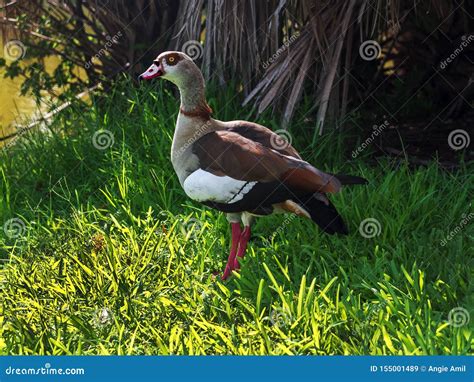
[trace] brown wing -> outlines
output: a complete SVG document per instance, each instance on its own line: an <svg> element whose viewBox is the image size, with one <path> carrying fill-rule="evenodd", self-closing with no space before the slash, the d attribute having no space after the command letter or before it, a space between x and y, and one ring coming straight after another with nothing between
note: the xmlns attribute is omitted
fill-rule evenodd
<svg viewBox="0 0 474 382"><path fill-rule="evenodd" d="M279 145L274 143L281 139L278 134L263 126L258 124L246 121L233 121L231 127L227 130L235 132L252 141L257 142L268 148L274 149L274 150L286 155L301 159L301 157L295 148L289 144Z"/></svg>
<svg viewBox="0 0 474 382"><path fill-rule="evenodd" d="M320 171L302 160L283 155L267 147L260 143L247 138L235 132L223 130L208 134L196 141L193 146L193 151L199 159L200 168L219 176L228 176L235 179L247 181L254 181L266 183L278 181L298 190L310 192L337 192L340 187L340 183L335 177Z"/></svg>

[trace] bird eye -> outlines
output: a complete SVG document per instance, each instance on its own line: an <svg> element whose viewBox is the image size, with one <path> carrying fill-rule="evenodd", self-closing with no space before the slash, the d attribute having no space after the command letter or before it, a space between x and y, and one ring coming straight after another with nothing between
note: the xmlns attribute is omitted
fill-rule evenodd
<svg viewBox="0 0 474 382"><path fill-rule="evenodd" d="M173 57L169 57L168 60L168 62L173 63L175 60L175 58Z"/></svg>

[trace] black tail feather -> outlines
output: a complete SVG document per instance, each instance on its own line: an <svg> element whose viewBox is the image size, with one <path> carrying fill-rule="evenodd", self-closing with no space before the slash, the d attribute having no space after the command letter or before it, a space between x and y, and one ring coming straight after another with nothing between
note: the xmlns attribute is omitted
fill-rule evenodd
<svg viewBox="0 0 474 382"><path fill-rule="evenodd" d="M368 180L358 176L349 175L341 174L330 174L336 177L340 182L343 185L353 185L364 184L368 184Z"/></svg>
<svg viewBox="0 0 474 382"><path fill-rule="evenodd" d="M348 234L348 230L342 218L329 200L329 205L313 196L315 195L309 195L308 197L299 199L301 204L310 215L312 220L325 232L331 235L337 233L346 235Z"/></svg>

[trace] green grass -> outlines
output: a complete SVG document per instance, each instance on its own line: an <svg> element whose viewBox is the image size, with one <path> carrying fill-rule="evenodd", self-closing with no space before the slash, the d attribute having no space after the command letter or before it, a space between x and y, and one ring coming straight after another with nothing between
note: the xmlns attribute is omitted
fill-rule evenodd
<svg viewBox="0 0 474 382"><path fill-rule="evenodd" d="M472 311L474 300L472 282L473 274L472 221L443 246L440 242L472 211L472 167L448 174L434 165L415 169L385 160L369 163L367 159L346 160L357 146L345 135L330 133L321 137L312 136L310 126L301 115L289 129L296 137L293 145L302 150L304 157L322 169L362 175L371 181L369 186L348 188L332 198L351 229L348 237L324 235L311 221L282 215L258 220L241 273L224 283L212 275L225 266L231 233L224 215L188 200L180 187L169 160L170 145L178 104L168 85L136 89L126 83L118 85L105 100L64 112L51 126L51 132L26 135L0 157L0 225L15 217L23 225L19 237L12 231L0 232L0 354L467 354L473 351L472 321L462 326L449 324L448 313L458 306ZM220 119L251 118L250 110L242 110L230 92L210 100ZM93 133L101 128L113 132L114 144L106 150L97 150L92 143ZM366 239L358 232L360 222L367 218L377 219L381 227L380 235ZM278 130L278 121L268 114L258 121Z"/></svg>

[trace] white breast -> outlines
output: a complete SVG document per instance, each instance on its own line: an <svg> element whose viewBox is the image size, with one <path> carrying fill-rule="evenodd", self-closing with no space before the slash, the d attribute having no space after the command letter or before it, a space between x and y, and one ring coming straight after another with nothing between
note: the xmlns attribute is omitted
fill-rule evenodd
<svg viewBox="0 0 474 382"><path fill-rule="evenodd" d="M186 178L183 185L185 192L191 199L198 201L211 201L221 203L234 203L239 201L254 187L257 182L244 181L235 179L227 176L217 176L200 168Z"/></svg>
<svg viewBox="0 0 474 382"><path fill-rule="evenodd" d="M199 167L199 161L196 155L193 154L192 150L192 146L199 138L213 130L212 125L215 121L212 119L204 123L202 121L187 117L179 112L171 149L171 160L176 173L177 173L180 183L183 186L184 181L188 175Z"/></svg>

